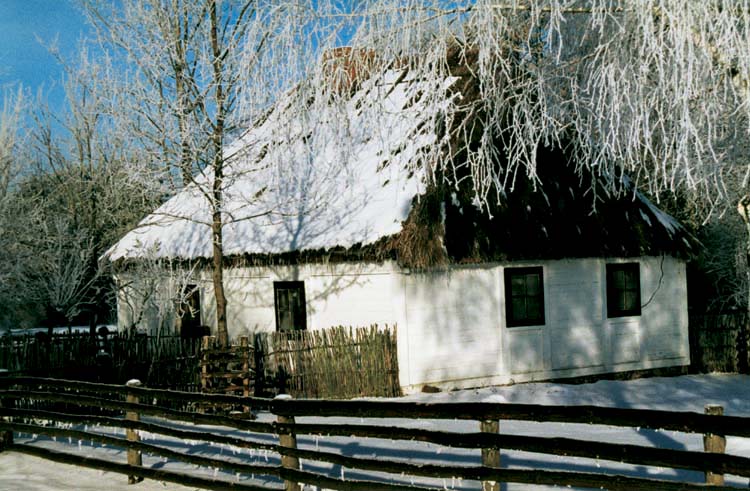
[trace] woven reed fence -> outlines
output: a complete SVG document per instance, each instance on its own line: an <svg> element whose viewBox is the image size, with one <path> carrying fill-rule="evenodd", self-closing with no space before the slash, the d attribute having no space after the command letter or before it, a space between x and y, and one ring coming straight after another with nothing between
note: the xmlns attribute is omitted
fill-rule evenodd
<svg viewBox="0 0 750 491"><path fill-rule="evenodd" d="M699 372L728 372L749 373L750 358L749 354L750 332L747 311L735 311L726 313L695 315L690 316L690 329L691 361L693 370Z"/></svg>
<svg viewBox="0 0 750 491"><path fill-rule="evenodd" d="M400 394L395 328L373 326L366 328L335 327L323 330L259 333L254 336L254 363L258 368L253 382L243 384L244 393L247 385L254 386L256 393L287 393L299 397L350 398L360 396L392 396ZM122 383L131 378L139 378L149 387L195 392L201 390L204 367L201 340L171 336L122 335L118 333L93 336L87 333L64 333L51 336L7 336L0 339L0 367L13 374L66 378L75 380Z"/></svg>
<svg viewBox="0 0 750 491"><path fill-rule="evenodd" d="M400 394L395 328L381 327L374 325L366 328L337 327L320 330L263 333L255 335L256 361L261 380L256 381L256 388L272 392L285 392L296 397L319 398L348 398L362 396L395 396Z"/></svg>
<svg viewBox="0 0 750 491"><path fill-rule="evenodd" d="M0 338L0 367L13 374L63 377L76 380L111 382L122 382L135 377L145 381L149 386L194 391L200 387L198 357L201 340L170 336L122 335L118 333L92 336L88 333L59 333L52 336L42 335L7 336Z"/></svg>

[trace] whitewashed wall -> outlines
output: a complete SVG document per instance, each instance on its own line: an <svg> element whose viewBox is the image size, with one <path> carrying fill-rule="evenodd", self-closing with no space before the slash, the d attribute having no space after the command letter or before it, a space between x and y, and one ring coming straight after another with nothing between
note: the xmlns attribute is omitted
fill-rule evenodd
<svg viewBox="0 0 750 491"><path fill-rule="evenodd" d="M166 274L158 276L141 277L126 273L114 277L115 281L118 286L117 324L119 330L126 330L136 325L139 330L154 334L161 331L162 334L171 334L174 323L175 315L173 298L175 298L175 278Z"/></svg>
<svg viewBox="0 0 750 491"><path fill-rule="evenodd" d="M504 264L457 266L441 272L409 272L390 262L379 264L310 264L290 266L234 268L227 271L225 281L228 303L229 336L275 330L274 281L305 281L308 330L337 326L397 325L401 385L407 390L418 390L426 384L448 388L477 386L689 364L687 297L684 262L673 258L649 257L636 259L579 259L514 263L506 266L542 266L544 274L545 325L507 328L505 323ZM641 316L606 319L606 263L639 261L642 311ZM207 272L195 281L201 288L202 324L215 326L212 284ZM121 311L121 326L128 324Z"/></svg>
<svg viewBox="0 0 750 491"><path fill-rule="evenodd" d="M444 273L405 275L403 281L406 309L405 322L399 322L399 334L409 340L399 352L402 386L416 390L427 383L447 388L499 384L689 364L686 274L684 262L673 258L649 257L634 259L578 259L513 263L511 267L542 266L544 277L545 321L544 326L507 327L505 318L504 265L453 269ZM640 316L607 319L606 310L606 263L639 261L642 311Z"/></svg>
<svg viewBox="0 0 750 491"><path fill-rule="evenodd" d="M293 266L254 267L229 269L225 274L225 288L228 305L228 323L230 337L257 332L275 331L274 292L274 281L304 281L307 306L307 329L319 329L339 325L362 327L374 324L393 325L395 317L393 311L393 284L397 269L394 263L374 264L308 264ZM215 326L215 306L213 302L213 287L209 277L206 273L201 281L202 322L209 326Z"/></svg>

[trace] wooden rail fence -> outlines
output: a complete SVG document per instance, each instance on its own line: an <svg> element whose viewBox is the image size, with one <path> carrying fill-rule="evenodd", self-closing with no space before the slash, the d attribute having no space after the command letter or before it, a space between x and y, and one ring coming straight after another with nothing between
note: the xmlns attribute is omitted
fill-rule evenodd
<svg viewBox="0 0 750 491"><path fill-rule="evenodd" d="M581 406L546 406L522 404L470 403L431 404L390 401L293 400L289 396L269 399L219 394L204 394L147 389L136 385L120 386L34 378L0 377L0 442L4 449L65 463L124 474L134 481L144 477L214 490L263 490L274 489L299 490L301 483L334 490L405 491L442 489L444 485L412 484L418 478L453 478L476 482L485 490L496 490L501 482L618 490L676 491L681 490L737 490L722 483L724 473L750 479L750 458L723 453L725 435L750 438L750 418L721 415L716 407L707 408L707 414ZM590 424L704 434L706 452L667 449L649 446L499 433L497 423L506 420ZM691 483L595 472L500 468L500 451L511 450L704 472L706 483ZM351 456L329 450L333 439L359 444L365 439L422 442L445 447L477 450L476 461L468 465L413 463L381 455ZM44 435L74 441L91 441L128 451L128 463L81 455L76 451L59 451L22 442L22 434ZM174 446L159 445L153 435L266 452L274 458L262 463L176 451ZM246 405L275 416L263 422L171 409L175 401L200 403ZM146 453L173 461L234 472L238 479L230 480L142 465L136 457ZM382 418L478 421L478 432L455 432L394 426L392 421L377 423ZM119 410L126 416L107 416L34 409L33 400ZM324 473L314 463L325 463L359 471L365 478L349 479ZM300 448L297 442L301 435L314 435L323 443L319 446ZM128 430L125 438L91 429L92 425ZM358 425L328 420L329 417L362 419ZM176 422L234 428L237 432L227 432L225 428L190 427ZM138 437L141 432L150 435L147 442ZM251 479L262 475L270 484Z"/></svg>

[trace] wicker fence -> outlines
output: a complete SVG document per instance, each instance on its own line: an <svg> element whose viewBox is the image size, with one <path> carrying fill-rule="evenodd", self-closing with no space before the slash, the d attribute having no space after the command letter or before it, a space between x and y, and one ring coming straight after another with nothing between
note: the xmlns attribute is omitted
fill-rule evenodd
<svg viewBox="0 0 750 491"><path fill-rule="evenodd" d="M707 406L706 414L587 406L549 406L501 403L415 403L392 401L289 400L190 393L56 380L0 377L0 450L18 452L59 462L128 475L132 483L143 477L214 490L280 490L299 491L301 483L326 489L358 491L432 491L446 488L446 480L459 480L464 488L498 491L502 482L614 490L686 491L739 489L724 485L724 474L750 478L750 458L724 453L725 435L750 439L750 418L721 415L720 406ZM661 440L631 444L554 436L564 423L618 427L640 431L660 430L704 434L704 451L679 450L657 446ZM248 405L268 415L255 421L171 409L182 403ZM390 451L395 442L408 442L432 456L460 450L463 462L427 463L400 458ZM502 467L501 453L509 450L558 456L551 468L532 460L528 468ZM498 423L508 420L543 422L549 425L548 437L498 432ZM475 421L475 430L426 429L414 423L422 420ZM35 409L32 403L41 401L98 410L91 412ZM618 474L607 462L632 464L643 470L640 476ZM597 465L560 471L558 465L574 458L589 459ZM142 454L158 457L164 462L191 464L186 466L143 465ZM81 455L80 441L106 446L93 455ZM690 470L705 473L705 479L690 473L676 479L675 470ZM375 439L392 443L388 446L362 448ZM98 412L102 407L120 414L103 415ZM57 439L51 448L38 441ZM340 449L357 449L353 454Z"/></svg>
<svg viewBox="0 0 750 491"><path fill-rule="evenodd" d="M747 312L743 311L696 315L690 315L690 337L692 370L698 372L726 372L749 373L750 359L749 355L750 331Z"/></svg>
<svg viewBox="0 0 750 491"><path fill-rule="evenodd" d="M299 397L347 398L361 396L393 396L400 395L395 328L373 326L366 328L351 328L339 327L320 330L264 333L256 334L248 347L255 351L250 366L257 365L255 380L251 384L257 394L287 393ZM205 383L201 378L207 371L206 353L201 352L201 339L182 338L178 336L127 336L114 333L105 336L81 334L57 334L53 336L7 336L0 339L0 367L12 374L62 378L95 382L122 383L132 378L139 378L147 387L198 392ZM231 375L228 371L239 369L228 365L222 368L216 367L208 371Z"/></svg>
<svg viewBox="0 0 750 491"><path fill-rule="evenodd" d="M284 392L297 397L320 398L348 398L362 396L382 396L387 397L400 395L395 328L381 328L374 325L368 328L356 328L338 327L320 330L280 332L256 334L255 341L258 371L261 376L257 386L268 392Z"/></svg>
<svg viewBox="0 0 750 491"><path fill-rule="evenodd" d="M198 357L200 339L182 338L178 336L157 336L135 335L131 336L114 333L93 336L87 333L60 333L50 337L46 335L5 336L0 338L0 367L12 374L67 378L77 380L120 383L131 378L139 378L152 387L193 391L199 388Z"/></svg>

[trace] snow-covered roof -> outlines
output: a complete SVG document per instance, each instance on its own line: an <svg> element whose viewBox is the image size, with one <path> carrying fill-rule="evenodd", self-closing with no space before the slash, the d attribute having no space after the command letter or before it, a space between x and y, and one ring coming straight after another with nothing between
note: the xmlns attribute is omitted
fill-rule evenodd
<svg viewBox="0 0 750 491"><path fill-rule="evenodd" d="M405 70L392 70L369 80L350 98L337 99L300 110L305 105L293 100L300 95L293 90L273 108L262 123L252 128L225 149L224 216L223 236L225 256L249 254L269 254L370 244L383 237L398 233L410 210L412 200L423 188L423 174L405 170L417 160L420 150L434 143L435 133L426 130L425 120L432 118L437 108L422 96L431 90L445 88L452 83L452 78L431 82L412 80ZM112 261L142 257L192 259L211 256L211 208L208 196L212 179L210 168L148 216L104 254Z"/></svg>
<svg viewBox="0 0 750 491"><path fill-rule="evenodd" d="M608 256L619 257L666 253L685 256L690 254L693 240L679 223L651 203L627 181L623 195L609 196L603 177L581 176L561 149L539 148L537 173L545 191L541 194L529 183L517 182L514 191L503 195L502 203L487 203L487 209L477 209L466 165L452 168L454 185L448 190L439 182L427 190L423 161L431 164L447 146L445 139L435 146L438 128L473 113L465 108L477 94L476 81L465 67L466 60L448 60L453 76L431 79L415 76L406 69L392 69L364 81L351 97L304 99L304 90L292 90L271 109L266 117L225 149L223 253L226 257L285 254L378 244L364 255L380 258L391 255L407 266L428 267L449 262L499 261L512 259ZM123 237L103 255L112 261L144 257L194 260L211 257L211 207L208 197L212 180L210 168ZM449 140L465 134L448 127L441 131ZM600 187L606 190L593 200L591 190ZM501 151L497 165L504 166Z"/></svg>

